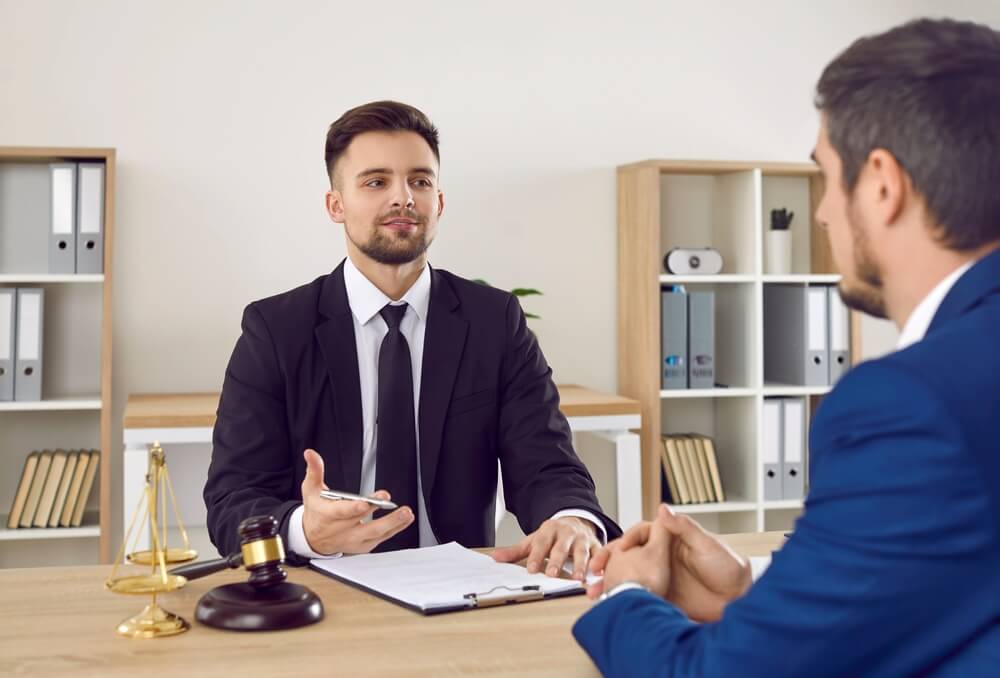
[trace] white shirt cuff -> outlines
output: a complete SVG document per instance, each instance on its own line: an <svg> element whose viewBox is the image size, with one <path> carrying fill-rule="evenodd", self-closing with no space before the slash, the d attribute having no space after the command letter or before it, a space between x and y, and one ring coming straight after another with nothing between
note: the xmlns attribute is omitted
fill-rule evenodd
<svg viewBox="0 0 1000 678"><path fill-rule="evenodd" d="M597 537L602 544L607 544L607 533L602 521L598 519L595 515L588 511L580 509L567 509L559 511L552 516L552 520L562 517L577 517L585 520L593 524L597 529Z"/></svg>
<svg viewBox="0 0 1000 678"><path fill-rule="evenodd" d="M755 582L760 578L771 562L771 556L754 556L749 558L750 565L751 569L752 581Z"/></svg>
<svg viewBox="0 0 1000 678"><path fill-rule="evenodd" d="M304 505L299 505L293 512L289 519L288 532L289 550L303 557L314 559L331 559L340 557L343 553L336 553L327 555L318 553L311 549L304 533L304 529L302 520L304 509Z"/></svg>
<svg viewBox="0 0 1000 678"><path fill-rule="evenodd" d="M605 600L624 591L633 589L648 590L645 586L633 581L626 581L619 584L609 591L608 591L601 595L600 600Z"/></svg>

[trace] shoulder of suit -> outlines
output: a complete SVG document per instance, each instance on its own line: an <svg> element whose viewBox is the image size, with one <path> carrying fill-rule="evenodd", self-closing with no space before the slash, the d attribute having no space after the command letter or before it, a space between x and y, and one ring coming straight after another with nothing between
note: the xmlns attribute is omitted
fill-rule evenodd
<svg viewBox="0 0 1000 678"><path fill-rule="evenodd" d="M303 309L316 308L325 282L333 273L317 277L312 281L281 293L253 301L248 305L247 309L254 308L265 317L270 317L274 315L284 315L291 309L301 313Z"/></svg>
<svg viewBox="0 0 1000 678"><path fill-rule="evenodd" d="M513 296L510 292L478 282L461 277L446 270L434 268L435 273L441 276L463 303L488 304L495 304L502 307L509 303Z"/></svg>

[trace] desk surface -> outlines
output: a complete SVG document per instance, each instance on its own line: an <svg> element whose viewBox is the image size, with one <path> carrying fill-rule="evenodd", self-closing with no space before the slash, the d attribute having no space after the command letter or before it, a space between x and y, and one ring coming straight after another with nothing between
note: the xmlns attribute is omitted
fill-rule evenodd
<svg viewBox="0 0 1000 678"><path fill-rule="evenodd" d="M596 676L596 670L570 634L571 625L592 604L584 596L425 617L306 569L290 569L290 580L310 586L324 602L326 617L320 623L294 631L247 634L222 632L194 622L194 609L198 598L213 586L247 579L244 571L229 571L191 582L183 589L160 597L161 605L191 622L193 627L182 635L152 641L122 639L113 632L119 622L142 610L149 598L110 594L102 588L111 566L0 570L0 604L6 616L0 627L0 674L49 675L248 675L385 675ZM734 549L746 556L768 554L782 542L781 532L725 536Z"/></svg>
<svg viewBox="0 0 1000 678"><path fill-rule="evenodd" d="M137 394L128 396L123 423L123 428L167 428L210 427L214 426L219 397L219 393L195 393L191 394ZM566 417L626 415L640 413L640 402L622 396L595 391L578 385L559 385L558 389L560 394L560 409Z"/></svg>

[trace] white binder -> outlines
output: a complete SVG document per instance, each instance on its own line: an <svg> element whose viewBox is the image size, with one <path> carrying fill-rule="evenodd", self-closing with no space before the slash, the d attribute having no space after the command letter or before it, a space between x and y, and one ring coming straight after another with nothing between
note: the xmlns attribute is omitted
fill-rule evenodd
<svg viewBox="0 0 1000 678"><path fill-rule="evenodd" d="M15 355L14 399L18 401L41 401L44 290L40 288L18 288L17 293L17 337Z"/></svg>
<svg viewBox="0 0 1000 678"><path fill-rule="evenodd" d="M851 366L849 319L849 312L842 299L836 286L829 286L828 291L829 333L829 385L835 384Z"/></svg>
<svg viewBox="0 0 1000 678"><path fill-rule="evenodd" d="M803 398L787 398L782 401L783 434L781 467L782 471L782 498L787 500L802 499L804 494L805 407Z"/></svg>
<svg viewBox="0 0 1000 678"><path fill-rule="evenodd" d="M0 401L12 401L14 397L15 350L16 314L16 288L0 288Z"/></svg>
<svg viewBox="0 0 1000 678"><path fill-rule="evenodd" d="M829 359L828 328L828 293L826 287L808 287L807 292L807 311L806 315L807 327L806 385L828 385L830 376L828 367Z"/></svg>
<svg viewBox="0 0 1000 678"><path fill-rule="evenodd" d="M75 274L76 260L75 254L76 240L76 209L77 167L75 163L54 163L50 165L51 183L51 210L49 244L49 274Z"/></svg>
<svg viewBox="0 0 1000 678"><path fill-rule="evenodd" d="M763 474L764 501L773 501L782 499L782 481L783 477L781 465L782 454L781 450L782 438L781 418L782 412L782 404L780 400L774 399L765 399L763 404L762 423L762 440L761 459Z"/></svg>
<svg viewBox="0 0 1000 678"><path fill-rule="evenodd" d="M77 206L78 224L76 244L76 274L103 274L103 248L104 198L105 168L104 163L80 163L78 169L78 187Z"/></svg>

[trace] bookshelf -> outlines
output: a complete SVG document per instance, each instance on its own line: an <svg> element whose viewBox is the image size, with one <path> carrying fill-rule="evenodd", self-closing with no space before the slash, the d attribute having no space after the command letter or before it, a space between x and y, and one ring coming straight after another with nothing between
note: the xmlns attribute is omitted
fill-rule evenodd
<svg viewBox="0 0 1000 678"><path fill-rule="evenodd" d="M695 432L713 437L727 502L677 505L674 510L689 514L710 529L725 533L790 529L802 507L802 500L763 501L762 421L765 397L797 397L806 399L806 431L811 414L831 387L766 383L764 377L764 286L769 285L834 285L841 279L834 269L825 234L812 219L823 191L822 176L814 164L649 160L618 167L618 343L619 393L640 401L642 422L641 434L643 514L650 519L661 500L660 443L661 434ZM662 390L660 376L660 288L665 285L684 285L688 291L710 290L715 293L716 382L727 386L708 389ZM790 272L776 276L765 271L768 213L779 206L794 211ZM670 275L663 268L663 255L673 247L714 247L724 256L723 272L716 275ZM849 326L852 360L860 356L859 319L851 312Z"/></svg>
<svg viewBox="0 0 1000 678"><path fill-rule="evenodd" d="M0 477L0 568L111 561L110 521L111 517L112 298L116 152L109 148L29 147L0 147L0 288L35 287L44 289L42 349L42 398L36 401L0 401L0 461L6 470ZM7 529L6 522L28 452L45 449L100 449L101 459L81 527L25 528ZM104 163L103 210L103 273L49 273L48 258L52 182L48 165L61 162Z"/></svg>

